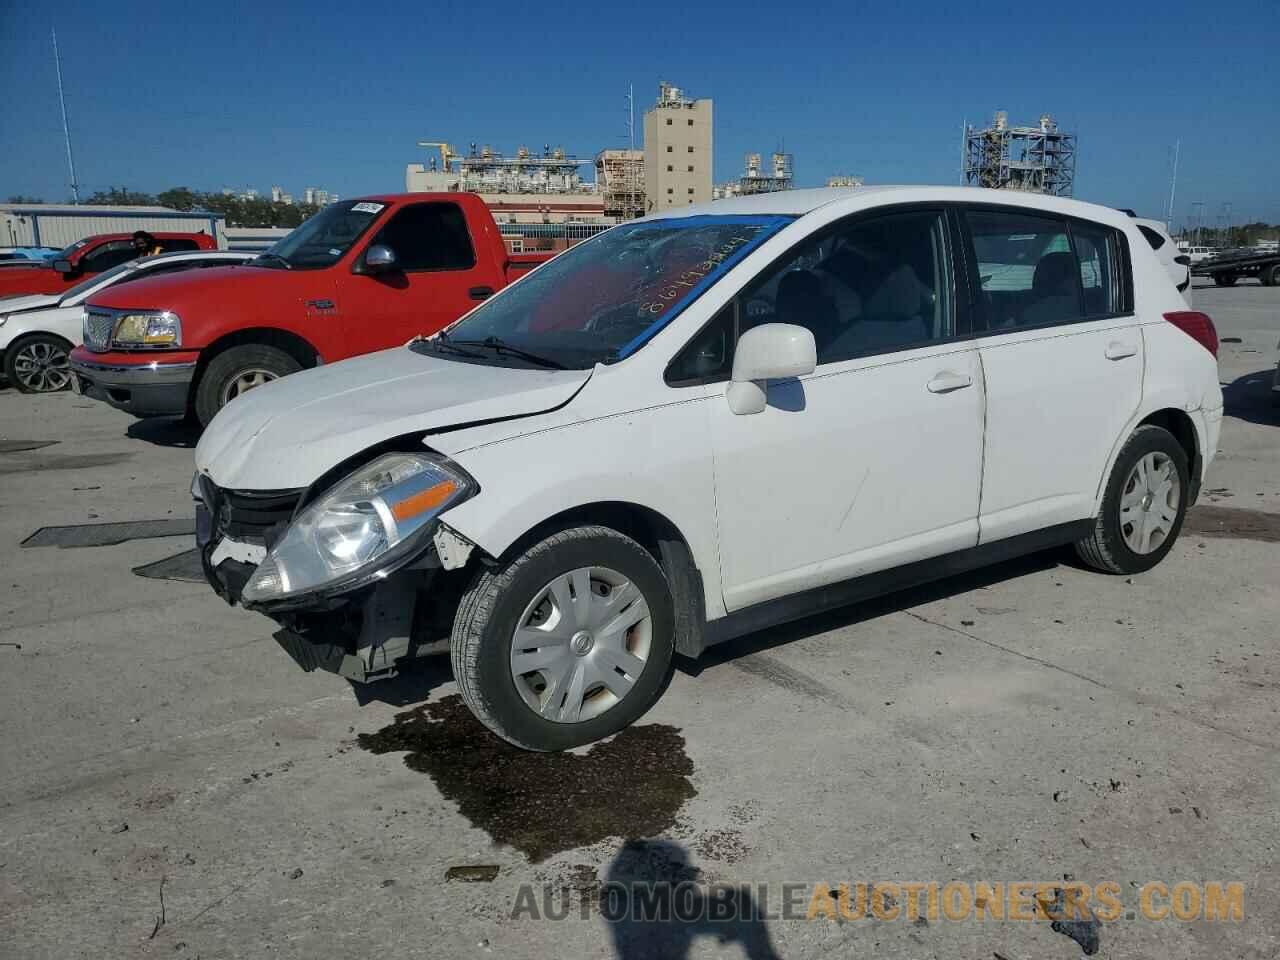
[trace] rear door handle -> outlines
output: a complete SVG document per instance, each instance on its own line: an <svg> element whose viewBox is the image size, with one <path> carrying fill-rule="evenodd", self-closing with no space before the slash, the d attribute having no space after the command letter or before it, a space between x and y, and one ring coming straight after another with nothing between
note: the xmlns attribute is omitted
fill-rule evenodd
<svg viewBox="0 0 1280 960"><path fill-rule="evenodd" d="M1112 360L1118 360L1134 356L1137 352L1137 348L1135 345L1113 341L1108 344L1105 353L1106 358Z"/></svg>
<svg viewBox="0 0 1280 960"><path fill-rule="evenodd" d="M477 286L469 289L468 293L471 299L476 300L484 300L493 295L495 291L492 287L486 286Z"/></svg>
<svg viewBox="0 0 1280 960"><path fill-rule="evenodd" d="M927 383L927 388L931 393L940 394L947 393L972 386L972 377L967 374L960 374L944 371L936 376Z"/></svg>

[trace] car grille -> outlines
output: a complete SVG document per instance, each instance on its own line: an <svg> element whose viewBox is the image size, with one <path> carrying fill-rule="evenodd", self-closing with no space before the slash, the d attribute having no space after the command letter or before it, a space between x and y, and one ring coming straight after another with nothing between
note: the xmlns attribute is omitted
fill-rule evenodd
<svg viewBox="0 0 1280 960"><path fill-rule="evenodd" d="M302 495L303 490L261 491L248 492L220 489L205 476L201 483L202 493L212 516L214 540L226 536L241 542L261 543L270 548L288 525Z"/></svg>
<svg viewBox="0 0 1280 960"><path fill-rule="evenodd" d="M83 327L84 343L86 347L95 352L105 352L109 350L116 317L115 313L92 309L86 311Z"/></svg>

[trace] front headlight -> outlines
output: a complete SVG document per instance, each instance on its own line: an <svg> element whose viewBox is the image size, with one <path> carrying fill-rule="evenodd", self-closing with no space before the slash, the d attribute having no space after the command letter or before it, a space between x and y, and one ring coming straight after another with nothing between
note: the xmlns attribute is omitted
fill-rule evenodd
<svg viewBox="0 0 1280 960"><path fill-rule="evenodd" d="M157 313L132 313L123 315L117 320L112 339L117 345L138 347L181 346L181 319L173 312L165 311Z"/></svg>
<svg viewBox="0 0 1280 960"><path fill-rule="evenodd" d="M477 492L475 482L456 465L428 455L392 453L382 456L339 482L298 515L243 588L242 601L249 604L285 599L317 591L344 592L389 572L415 556L434 531L434 520L445 510Z"/></svg>

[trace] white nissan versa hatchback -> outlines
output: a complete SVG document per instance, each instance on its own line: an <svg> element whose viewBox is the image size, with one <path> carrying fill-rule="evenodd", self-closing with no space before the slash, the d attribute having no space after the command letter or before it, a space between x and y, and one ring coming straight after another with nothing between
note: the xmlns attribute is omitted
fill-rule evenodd
<svg viewBox="0 0 1280 960"><path fill-rule="evenodd" d="M232 402L213 420L196 449L197 522L205 571L216 592L278 621L277 639L304 669L324 668L360 682L390 676L410 658L449 646L461 695L481 722L514 744L539 751L567 748L614 733L642 716L664 689L676 652L689 656L742 633L1025 552L1073 542L1086 563L1113 574L1146 571L1169 552L1216 449L1222 413L1212 321L1188 310L1134 221L1123 213L1066 199L968 188L867 187L844 190L801 190L715 202L617 226L555 258L429 340L291 375Z"/></svg>

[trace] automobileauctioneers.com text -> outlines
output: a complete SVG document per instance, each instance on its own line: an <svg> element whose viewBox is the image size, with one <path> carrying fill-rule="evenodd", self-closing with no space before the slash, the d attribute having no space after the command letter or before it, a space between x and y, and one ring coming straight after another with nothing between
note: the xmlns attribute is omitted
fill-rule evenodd
<svg viewBox="0 0 1280 960"><path fill-rule="evenodd" d="M601 882L596 901L579 895L578 912L584 919L595 909L608 921L719 922L809 920L944 921L1115 921L1121 919L1236 922L1244 920L1244 885L1240 882L1149 881L1135 885L1103 880L1095 884L1061 881L966 882L856 882L835 884L804 882L733 884L682 882ZM575 910L568 889L557 885L521 885L511 910L511 919L565 919Z"/></svg>

